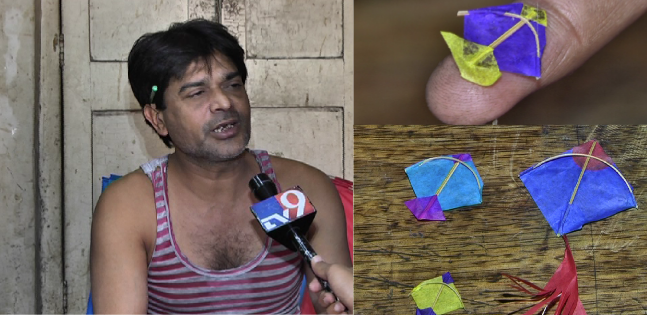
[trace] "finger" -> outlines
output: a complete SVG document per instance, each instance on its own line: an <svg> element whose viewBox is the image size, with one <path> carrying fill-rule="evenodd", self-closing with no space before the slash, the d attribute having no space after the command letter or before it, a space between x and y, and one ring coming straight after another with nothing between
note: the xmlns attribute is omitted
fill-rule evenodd
<svg viewBox="0 0 647 315"><path fill-rule="evenodd" d="M311 261L311 267L314 273L319 277L323 279L328 279L328 269L329 271L331 265L323 261L320 256L315 256Z"/></svg>
<svg viewBox="0 0 647 315"><path fill-rule="evenodd" d="M317 300L318 304L323 307L326 308L332 305L335 301L336 300L332 294L327 292L320 292L318 295Z"/></svg>
<svg viewBox="0 0 647 315"><path fill-rule="evenodd" d="M495 119L504 114L523 98L542 87L558 80L574 70L647 10L647 0L628 1L618 0L574 0L570 1L552 0L535 0L527 4L546 10L548 18L548 26L546 30L546 38L547 42L542 60L542 77L539 81L534 78L511 73L503 72L501 78L491 87L483 87L462 79L459 71L451 56L444 59L431 75L427 85L427 102L430 109L438 119L446 123L457 124L482 124Z"/></svg>
<svg viewBox="0 0 647 315"><path fill-rule="evenodd" d="M310 282L308 286L311 292L312 291L313 293L317 293L324 289L323 288L320 282L315 278Z"/></svg>
<svg viewBox="0 0 647 315"><path fill-rule="evenodd" d="M326 310L326 314L343 314L346 309L346 308L343 304L339 302L335 302L327 307Z"/></svg>

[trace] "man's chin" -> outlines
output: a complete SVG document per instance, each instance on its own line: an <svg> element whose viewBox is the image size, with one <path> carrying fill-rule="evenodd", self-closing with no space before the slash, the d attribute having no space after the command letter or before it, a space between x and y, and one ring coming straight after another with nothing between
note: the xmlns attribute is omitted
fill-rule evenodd
<svg viewBox="0 0 647 315"><path fill-rule="evenodd" d="M216 154L213 156L214 160L220 161L224 161L235 160L242 157L245 152L247 151L247 147L243 147L242 149L234 151L228 152L220 152Z"/></svg>

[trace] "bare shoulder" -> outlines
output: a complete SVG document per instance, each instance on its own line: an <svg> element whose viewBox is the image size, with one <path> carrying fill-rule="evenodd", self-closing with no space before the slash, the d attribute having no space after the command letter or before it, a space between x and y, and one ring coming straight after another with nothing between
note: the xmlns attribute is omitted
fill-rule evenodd
<svg viewBox="0 0 647 315"><path fill-rule="evenodd" d="M315 188L319 190L322 188L334 188L330 177L320 170L314 167L299 161L289 159L280 157L272 156L271 159L274 170L283 189L289 188L298 185L308 192L308 188Z"/></svg>
<svg viewBox="0 0 647 315"><path fill-rule="evenodd" d="M98 313L138 313L146 311L147 293L146 287L147 269L155 242L156 224L156 216L152 183L142 171L138 170L127 175L111 183L101 195L98 202L93 215L91 236L92 235L90 255L91 277L94 309Z"/></svg>
<svg viewBox="0 0 647 315"><path fill-rule="evenodd" d="M149 227L155 223L154 198L153 186L147 175L140 169L130 173L119 179L111 183L101 195L98 202L93 215L93 230L98 229L101 231L106 231L100 226L109 226L109 230L116 232L127 232L137 234L143 237L149 234Z"/></svg>

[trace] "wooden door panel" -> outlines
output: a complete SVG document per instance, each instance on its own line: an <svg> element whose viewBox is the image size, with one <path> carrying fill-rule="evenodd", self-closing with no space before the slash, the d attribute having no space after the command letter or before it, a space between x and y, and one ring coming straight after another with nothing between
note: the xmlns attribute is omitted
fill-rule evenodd
<svg viewBox="0 0 647 315"><path fill-rule="evenodd" d="M265 58L343 58L343 41L342 0L317 0L303 1L281 0L258 0L256 1L248 1L246 48L247 57L256 59Z"/></svg>
<svg viewBox="0 0 647 315"><path fill-rule="evenodd" d="M250 148L267 149L271 154L301 161L305 161L309 164L318 168L328 174L343 177L343 163L344 153L342 144L343 140L343 112L341 108L253 108L252 113L252 130L250 142Z"/></svg>
<svg viewBox="0 0 647 315"><path fill-rule="evenodd" d="M90 22L89 28L91 61L127 61L128 54L135 40L145 33L153 32L167 28L170 21L181 21L188 18L188 1L167 0L145 1L119 0L91 0L89 8Z"/></svg>
<svg viewBox="0 0 647 315"><path fill-rule="evenodd" d="M92 155L93 161L92 166L93 209L101 192L102 184L101 177L113 174L124 175L136 169L142 164L154 157L162 156L173 151L167 148L151 127L146 124L141 111L94 111L92 117L93 121L92 126Z"/></svg>
<svg viewBox="0 0 647 315"><path fill-rule="evenodd" d="M344 81L340 79L344 74L344 63L342 59L294 59L278 60L248 59L246 63L250 74L251 74L246 85L252 106L266 107L299 106L319 107L336 106L344 106Z"/></svg>

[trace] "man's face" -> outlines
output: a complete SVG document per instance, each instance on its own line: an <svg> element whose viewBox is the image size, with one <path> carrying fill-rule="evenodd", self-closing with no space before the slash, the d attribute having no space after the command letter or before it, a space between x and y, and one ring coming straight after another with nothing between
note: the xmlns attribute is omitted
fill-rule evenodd
<svg viewBox="0 0 647 315"><path fill-rule="evenodd" d="M250 105L242 79L233 63L224 55L217 53L209 60L211 71L202 63L195 62L189 66L183 78L179 80L171 80L164 94L167 109L162 112L167 130L176 149L190 156L214 162L228 160L239 156L245 149L250 138Z"/></svg>

